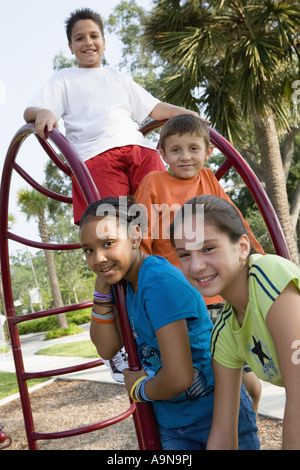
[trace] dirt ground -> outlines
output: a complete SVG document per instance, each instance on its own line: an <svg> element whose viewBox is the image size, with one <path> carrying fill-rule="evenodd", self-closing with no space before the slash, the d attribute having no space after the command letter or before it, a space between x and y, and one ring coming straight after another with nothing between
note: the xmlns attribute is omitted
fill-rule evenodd
<svg viewBox="0 0 300 470"><path fill-rule="evenodd" d="M36 432L47 432L62 431L79 427L105 420L126 411L129 407L128 396L123 386L85 381L73 381L58 380L31 393L31 400ZM78 436L63 439L42 441L38 441L39 450L138 450L138 446L132 416L117 424L101 430ZM11 446L6 450L27 450L28 446L25 432L21 407L19 398L0 407L0 425L4 427L6 434L12 438ZM259 416L258 418L259 436L262 450L279 450L281 446L282 421L269 419Z"/></svg>

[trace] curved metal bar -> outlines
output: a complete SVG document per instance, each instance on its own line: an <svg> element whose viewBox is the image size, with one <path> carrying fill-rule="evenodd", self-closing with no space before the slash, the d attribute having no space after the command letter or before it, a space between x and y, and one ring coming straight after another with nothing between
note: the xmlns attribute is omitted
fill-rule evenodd
<svg viewBox="0 0 300 470"><path fill-rule="evenodd" d="M7 238L25 245L40 249L59 250L70 250L77 249L81 247L80 243L60 244L54 244L50 243L38 242L24 238L9 231L8 232L7 230L6 235Z"/></svg>
<svg viewBox="0 0 300 470"><path fill-rule="evenodd" d="M38 183L22 168L15 162L14 164L14 168L21 177L29 184L35 189L47 197L58 200L61 202L70 203L68 204L72 203L72 198L61 194L56 193L46 188Z"/></svg>
<svg viewBox="0 0 300 470"><path fill-rule="evenodd" d="M39 142L42 147L56 166L68 176L70 177L72 173L70 167L64 162L61 159L57 154L53 148L49 143L47 139L47 141L41 138L36 134L35 135L35 136Z"/></svg>
<svg viewBox="0 0 300 470"><path fill-rule="evenodd" d="M86 166L78 154L68 141L58 130L54 128L53 131L48 133L48 138L53 141L62 153L66 159L74 177L75 177L88 205L100 199L101 197L97 188Z"/></svg>
<svg viewBox="0 0 300 470"><path fill-rule="evenodd" d="M219 168L217 169L215 173L215 177L219 180L232 168L232 165L229 160L225 159Z"/></svg>
<svg viewBox="0 0 300 470"><path fill-rule="evenodd" d="M117 423L127 418L133 414L135 410L135 404L136 403L132 402L129 408L124 412L114 417L98 423L86 426L80 428L57 432L48 433L44 433L32 432L32 438L36 440L55 439L70 437L88 433L91 432L102 429Z"/></svg>
<svg viewBox="0 0 300 470"><path fill-rule="evenodd" d="M3 169L0 197L1 212L0 217L0 250L3 279L3 285L5 292L5 303L7 312L9 328L19 389L21 398L25 427L30 450L37 450L37 440L42 439L45 434L35 432L33 419L28 389L26 381L31 377L55 375L59 373L65 373L86 368L99 366L102 361L95 361L86 365L75 366L59 370L45 371L34 373L25 372L19 336L16 324L25 319L16 320L13 301L9 264L8 245L8 240L11 239L28 245L45 249L69 249L78 248L80 244L59 245L39 243L23 238L8 231L8 203L12 172L19 149L26 138L31 134L36 134L34 124L27 124L20 129L14 137L8 151ZM58 130L54 129L48 136L60 150L66 159L71 170L71 174L75 177L85 197L88 204L100 199L99 193L86 167L68 141ZM147 404L137 407L132 403L131 408L135 410L134 417L138 441L141 449L160 449L160 443L153 414L151 405ZM118 302L122 302L122 305L117 304L120 309L120 316L128 317L126 309L126 303L124 295L118 295ZM57 158L62 162L47 141L40 142L50 157L55 160ZM66 437L74 433L79 434L92 431L93 426L88 426L79 430L64 431ZM141 369L137 355L130 361L135 370ZM132 337L126 340L128 345L134 340L130 327L123 335ZM45 311L33 315L41 317L53 314ZM34 183L36 188L40 190L39 183ZM55 438L53 433L48 438ZM30 175L26 178L32 182ZM57 308L54 314L59 313ZM105 426L110 424L100 424Z"/></svg>
<svg viewBox="0 0 300 470"><path fill-rule="evenodd" d="M223 137L214 130L210 128L210 137L212 142L225 156L236 169L244 181L256 203L263 217L271 237L276 253L281 256L290 259L291 257L286 240L284 235L276 213L263 187L255 174L249 165L245 161L236 149Z"/></svg>
<svg viewBox="0 0 300 470"><path fill-rule="evenodd" d="M218 180L222 178L227 171L233 166L242 177L257 205L261 212L271 237L275 251L279 255L291 260L291 257L285 237L276 213L264 189L252 169L232 145L214 129L209 128L211 142L222 152L226 159L217 171L215 175ZM145 135L161 126L166 121L153 121L141 127L140 131Z"/></svg>
<svg viewBox="0 0 300 470"><path fill-rule="evenodd" d="M43 378L57 376L71 373L79 371L97 367L102 365L104 364L102 360L98 359L99 360L92 361L85 363L58 369L48 370L37 372L23 372L22 376L23 380L27 380L39 378Z"/></svg>

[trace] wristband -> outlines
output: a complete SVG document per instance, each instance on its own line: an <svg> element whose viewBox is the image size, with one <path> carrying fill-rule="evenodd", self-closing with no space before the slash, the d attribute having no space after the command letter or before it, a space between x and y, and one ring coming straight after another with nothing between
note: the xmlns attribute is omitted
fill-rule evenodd
<svg viewBox="0 0 300 470"><path fill-rule="evenodd" d="M100 323L106 324L107 323L113 323L115 320L116 313L110 314L98 314L94 312L93 307L91 310L91 317L96 321Z"/></svg>
<svg viewBox="0 0 300 470"><path fill-rule="evenodd" d="M144 388L147 381L150 380L150 377L146 377L148 378L145 378L138 383L135 390L135 395L138 402L150 402L154 400L152 400L147 398L145 394Z"/></svg>
<svg viewBox="0 0 300 470"><path fill-rule="evenodd" d="M112 293L108 294L103 294L99 292L95 291L94 292L94 298L100 300L111 300L112 298Z"/></svg>
<svg viewBox="0 0 300 470"><path fill-rule="evenodd" d="M107 306L111 307L112 306L112 302L110 301L97 301L94 299L93 298L93 302L96 306L97 305L104 307Z"/></svg>
<svg viewBox="0 0 300 470"><path fill-rule="evenodd" d="M150 399L145 395L145 390L144 392L145 385L148 380L150 380L150 378L148 378L144 380L140 383L139 392L139 394L143 401L147 402L154 401Z"/></svg>
<svg viewBox="0 0 300 470"><path fill-rule="evenodd" d="M135 390L137 386L143 379L148 378L148 376L143 376L136 380L136 381L133 385L130 392L130 395L134 402L135 401L136 402L140 400L137 400L135 394Z"/></svg>

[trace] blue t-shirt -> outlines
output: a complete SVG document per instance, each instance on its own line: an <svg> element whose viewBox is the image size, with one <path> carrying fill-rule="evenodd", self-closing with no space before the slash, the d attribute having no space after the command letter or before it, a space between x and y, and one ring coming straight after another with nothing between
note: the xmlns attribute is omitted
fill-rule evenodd
<svg viewBox="0 0 300 470"><path fill-rule="evenodd" d="M211 415L213 407L213 390L214 386L210 350L210 343L212 324L204 300L200 294L185 278L182 272L162 257L152 255L146 258L140 270L138 280L138 290L135 295L129 282L127 285L126 303L130 323L137 342L139 358L143 367L150 376L154 376L161 367L160 353L156 337L156 330L168 324L181 319L186 319L187 323L194 367L194 379L190 388L174 399L153 402L155 414L158 422L165 427L174 428L192 424Z"/></svg>

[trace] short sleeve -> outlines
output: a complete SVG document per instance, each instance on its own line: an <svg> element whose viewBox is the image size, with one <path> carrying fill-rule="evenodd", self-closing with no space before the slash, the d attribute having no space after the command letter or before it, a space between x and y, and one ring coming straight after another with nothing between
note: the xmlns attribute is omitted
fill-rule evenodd
<svg viewBox="0 0 300 470"><path fill-rule="evenodd" d="M300 269L293 263L291 261L276 255L267 255L263 256L257 255L251 256L251 264L249 272L249 276L250 280L249 285L250 297L256 299L256 302L265 319L267 314L273 303L292 280L299 290L300 274Z"/></svg>
<svg viewBox="0 0 300 470"><path fill-rule="evenodd" d="M157 98L153 97L150 93L138 84L128 77L122 76L122 78L125 84L129 97L133 120L140 124L144 122L146 118L150 115L155 106L160 102Z"/></svg>
<svg viewBox="0 0 300 470"><path fill-rule="evenodd" d="M244 360L241 354L239 354L239 350L234 336L231 329L232 313L231 307L227 308L225 305L223 312L214 326L211 337L211 355L217 362L226 367L233 369L237 369L243 366Z"/></svg>
<svg viewBox="0 0 300 470"><path fill-rule="evenodd" d="M63 84L59 78L59 74L57 73L47 82L45 84L33 98L28 105L28 107L32 107L43 108L48 109L53 112L57 119L61 118L64 112L64 103Z"/></svg>
<svg viewBox="0 0 300 470"><path fill-rule="evenodd" d="M144 290L142 299L145 310L150 319L154 329L156 330L168 324L181 319L187 318L198 317L198 304L196 294L189 287L186 283L172 275L163 273L162 275L157 274L156 279L152 278L151 281L151 288Z"/></svg>

